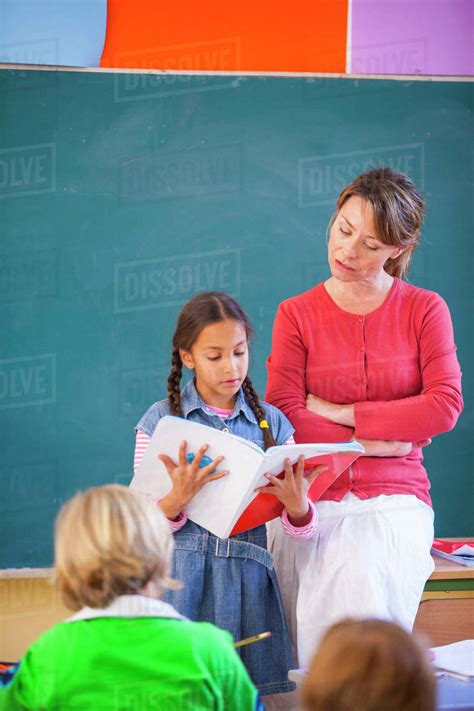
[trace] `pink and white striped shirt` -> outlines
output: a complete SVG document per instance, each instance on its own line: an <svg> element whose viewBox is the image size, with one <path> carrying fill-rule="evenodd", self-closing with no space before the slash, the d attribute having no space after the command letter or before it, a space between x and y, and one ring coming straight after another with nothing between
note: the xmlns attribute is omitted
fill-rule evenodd
<svg viewBox="0 0 474 711"><path fill-rule="evenodd" d="M317 515L313 504L308 498L308 502L311 513L311 518L308 523L303 526L294 526L290 521L286 509L282 510L281 521L283 529L290 538L297 540L307 540L313 536L317 527ZM139 430L136 433L136 442L134 454L134 470L135 472L140 463L151 438L152 437ZM172 532L174 533L178 531L184 526L188 519L186 512L181 512L176 519L169 521ZM208 405L209 408L223 419L229 416L233 410L219 408ZM294 439L292 435L284 444L294 444Z"/></svg>

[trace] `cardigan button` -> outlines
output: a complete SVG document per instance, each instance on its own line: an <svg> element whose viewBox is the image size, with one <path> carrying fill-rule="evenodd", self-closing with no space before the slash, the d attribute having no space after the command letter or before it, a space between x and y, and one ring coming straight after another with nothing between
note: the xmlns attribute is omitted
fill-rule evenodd
<svg viewBox="0 0 474 711"><path fill-rule="evenodd" d="M228 433L230 432L229 428L225 427L222 431Z"/></svg>

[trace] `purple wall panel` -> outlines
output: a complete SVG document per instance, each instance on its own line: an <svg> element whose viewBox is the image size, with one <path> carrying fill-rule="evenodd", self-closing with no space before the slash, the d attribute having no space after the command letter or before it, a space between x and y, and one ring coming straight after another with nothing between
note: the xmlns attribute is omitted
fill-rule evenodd
<svg viewBox="0 0 474 711"><path fill-rule="evenodd" d="M474 0L352 0L352 30L351 73L386 74L461 75L474 75Z"/></svg>

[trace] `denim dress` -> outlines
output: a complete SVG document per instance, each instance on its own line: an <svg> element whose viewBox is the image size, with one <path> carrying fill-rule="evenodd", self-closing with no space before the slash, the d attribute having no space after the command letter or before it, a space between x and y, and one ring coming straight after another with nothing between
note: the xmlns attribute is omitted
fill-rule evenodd
<svg viewBox="0 0 474 711"><path fill-rule="evenodd" d="M167 591L163 599L174 606L179 612L194 621L208 621L230 632L236 641L267 631L273 632L271 637L242 647L238 651L254 683L262 696L292 691L296 686L288 680L288 670L293 666L290 640L272 554L267 550L266 526L262 525L227 539L220 539L190 520L174 534L175 546L171 575L185 584L179 591ZM255 416L246 401L242 389L238 392L233 412L224 420L208 408L198 393L192 380L182 389L181 400L183 414L186 419L241 436L263 447L263 433ZM284 444L293 433L293 429L285 416L273 406L262 402L266 417L277 444ZM163 400L153 404L137 424L136 429L151 436L160 418L169 413L168 400Z"/></svg>

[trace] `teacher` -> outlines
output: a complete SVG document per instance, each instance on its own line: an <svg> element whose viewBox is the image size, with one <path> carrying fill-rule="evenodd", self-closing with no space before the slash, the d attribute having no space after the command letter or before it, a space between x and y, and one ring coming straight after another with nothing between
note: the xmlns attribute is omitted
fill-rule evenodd
<svg viewBox="0 0 474 711"><path fill-rule="evenodd" d="M433 514L422 450L434 436L453 428L463 407L460 382L461 376L448 306L439 295L404 281L412 255L419 243L425 200L406 174L381 166L359 176L341 192L329 225L328 258L331 277L310 290L281 303L274 323L272 353L268 360L268 386L266 399L285 413L294 427L296 442L338 442L357 438L367 450L333 485L316 505L319 521L317 532L311 541L291 541L276 520L269 525L269 542L275 561L299 666L307 666L315 647L327 627L344 616L389 618L411 630L425 583L434 568L429 551L433 540Z"/></svg>

